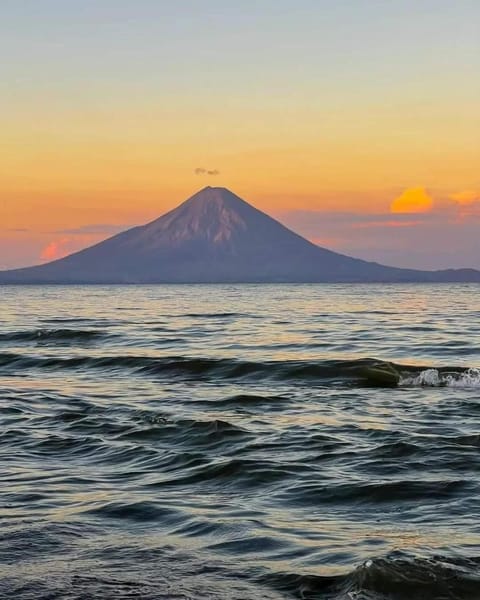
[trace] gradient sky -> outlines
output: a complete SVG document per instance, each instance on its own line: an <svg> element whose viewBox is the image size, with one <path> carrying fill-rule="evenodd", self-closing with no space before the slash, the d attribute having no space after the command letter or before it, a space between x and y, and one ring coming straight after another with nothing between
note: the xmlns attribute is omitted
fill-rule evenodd
<svg viewBox="0 0 480 600"><path fill-rule="evenodd" d="M0 50L3 65L0 80L0 269L35 264L90 245L119 230L155 218L206 185L224 185L310 239L342 252L395 265L428 268L459 266L480 267L480 2L476 0L245 0L240 3L222 1L104 0L2 0L0 4ZM195 173L195 169L211 170L219 174Z"/></svg>

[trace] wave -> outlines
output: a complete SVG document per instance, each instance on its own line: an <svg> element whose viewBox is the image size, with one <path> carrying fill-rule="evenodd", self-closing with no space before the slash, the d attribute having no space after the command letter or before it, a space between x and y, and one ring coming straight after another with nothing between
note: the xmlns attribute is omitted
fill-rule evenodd
<svg viewBox="0 0 480 600"><path fill-rule="evenodd" d="M287 396L275 395L243 394L238 394L224 398L212 400L208 400L207 403L228 408L238 408L268 406L269 410L283 405L291 400Z"/></svg>
<svg viewBox="0 0 480 600"><path fill-rule="evenodd" d="M216 312L214 313L186 313L180 316L188 318L210 319L233 318L262 318L257 315L252 315L243 313L231 312Z"/></svg>
<svg viewBox="0 0 480 600"><path fill-rule="evenodd" d="M105 337L106 333L102 331L90 329L42 329L37 329L9 332L0 334L0 342L36 342L43 343L87 341Z"/></svg>
<svg viewBox="0 0 480 600"><path fill-rule="evenodd" d="M90 508L85 511L86 514L91 514L100 518L105 518L136 521L156 521L160 519L163 521L170 517L178 518L179 511L161 506L157 503L146 501L139 501L135 502L122 503L118 502L111 502Z"/></svg>
<svg viewBox="0 0 480 600"><path fill-rule="evenodd" d="M195 358L176 356L158 358L149 356L138 355L128 356L85 356L64 358L35 356L7 352L0 354L0 367L14 366L18 368L76 369L81 368L120 370L126 369L136 372L152 375L177 375L189 377L202 378L206 376L213 376L217 378L240 378L262 374L266 377L275 378L322 377L339 375L341 366L336 360L331 364L292 362L260 362L242 361L233 359Z"/></svg>
<svg viewBox="0 0 480 600"><path fill-rule="evenodd" d="M220 419L206 420L182 419L156 415L149 417L145 416L137 425L129 427L128 430L116 437L116 441L122 441L142 443L149 441L170 441L176 445L188 446L197 449L204 449L208 447L217 447L224 445L231 449L236 442L243 444L252 438L252 434L245 429L241 427Z"/></svg>
<svg viewBox="0 0 480 600"><path fill-rule="evenodd" d="M480 387L480 369L474 368L466 368L465 370L457 371L451 370L447 368L442 369L428 368L412 375L402 376L399 383L403 386L442 387L464 388L465 387L471 388Z"/></svg>
<svg viewBox="0 0 480 600"><path fill-rule="evenodd" d="M337 506L341 503L371 505L393 504L400 506L402 502L427 500L433 497L440 499L458 498L470 491L475 491L475 486L465 479L451 480L442 479L419 481L404 479L369 483L364 481L332 484L327 481L313 479L295 483L294 487L285 487L277 496L297 506L328 504L333 504Z"/></svg>
<svg viewBox="0 0 480 600"><path fill-rule="evenodd" d="M390 365L399 373L399 386L466 387L480 387L480 369L464 367L447 367L433 368L387 363L370 358L351 360L297 361L243 361L238 359L176 356L156 357L142 355L86 356L70 357L64 358L27 355L9 352L0 353L0 368L65 370L88 369L112 371L124 371L157 377L178 377L192 380L216 379L259 379L281 381L296 381L303 380L354 385L368 384L381 386L390 384L368 380L368 370L372 367L377 368L382 365ZM75 339L76 335L88 340L105 334L101 332L91 331L58 330L47 335L69 340ZM26 337L30 336L33 332L25 332Z"/></svg>
<svg viewBox="0 0 480 600"><path fill-rule="evenodd" d="M240 490L253 489L258 489L262 486L268 486L275 482L282 481L288 474L293 475L293 471L286 466L280 468L274 460L245 458L234 458L203 464L195 464L189 468L185 468L183 474L175 474L171 477L166 477L146 485L150 488L159 489L177 487L189 489L194 484L217 486L222 489L230 489L235 488Z"/></svg>
<svg viewBox="0 0 480 600"><path fill-rule="evenodd" d="M480 598L480 558L476 557L469 558L436 556L430 557L412 556L405 552L396 551L384 557L372 558L345 575L331 576L306 575L290 573L275 573L258 577L259 584L266 585L297 598L312 600L320 598L327 600L475 600Z"/></svg>

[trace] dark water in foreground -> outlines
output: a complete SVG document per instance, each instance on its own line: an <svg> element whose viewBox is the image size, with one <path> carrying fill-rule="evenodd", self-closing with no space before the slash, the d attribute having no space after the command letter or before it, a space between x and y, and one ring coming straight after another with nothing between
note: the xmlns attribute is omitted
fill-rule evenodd
<svg viewBox="0 0 480 600"><path fill-rule="evenodd" d="M139 598L144 599L416 599L480 598L480 372L480 286L245 285L241 286L75 287L0 287L0 598L25 599ZM363 380L363 369L374 358L406 365L399 388L374 387Z"/></svg>

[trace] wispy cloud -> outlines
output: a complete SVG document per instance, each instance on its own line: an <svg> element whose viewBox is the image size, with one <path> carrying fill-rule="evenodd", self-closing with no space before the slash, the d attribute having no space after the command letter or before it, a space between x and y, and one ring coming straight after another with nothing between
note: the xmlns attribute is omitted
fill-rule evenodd
<svg viewBox="0 0 480 600"><path fill-rule="evenodd" d="M372 220L364 222L356 223L350 225L354 228L361 229L369 229L381 227L382 228L395 228L416 227L422 225L426 221L418 220L404 220L383 219L379 220Z"/></svg>
<svg viewBox="0 0 480 600"><path fill-rule="evenodd" d="M101 223L99 224L89 224L78 227L44 231L25 228L0 228L0 231L11 233L26 233L45 234L68 235L111 235L135 226L136 225L131 223L119 224L109 224Z"/></svg>
<svg viewBox="0 0 480 600"><path fill-rule="evenodd" d="M216 176L220 174L220 171L216 169L211 170L200 167L197 167L194 171L195 174L201 176L201 175L212 176Z"/></svg>
<svg viewBox="0 0 480 600"><path fill-rule="evenodd" d="M114 234L133 226L134 225L128 224L121 225L115 224L90 224L82 226L75 228L70 228L59 230L53 231L52 233L60 234L73 235L79 235L92 234L90 235Z"/></svg>
<svg viewBox="0 0 480 600"><path fill-rule="evenodd" d="M279 220L292 229L317 244L348 255L401 267L430 269L453 267L480 267L480 253L478 243L478 231L480 216L480 201L462 205L444 197L439 197L429 212L383 213L367 213L300 210L277 213Z"/></svg>
<svg viewBox="0 0 480 600"><path fill-rule="evenodd" d="M449 199L455 203L456 210L457 222L464 222L468 221L477 223L480 218L480 192L472 190L464 190L450 194Z"/></svg>
<svg viewBox="0 0 480 600"><path fill-rule="evenodd" d="M392 213L372 213L342 212L299 210L294 210L280 213L279 212L278 216L282 222L289 223L289 226L305 232L319 233L317 231L334 229L343 230L347 233L351 229L361 229L377 227L412 227L421 225L432 220L432 214L421 213L413 215L409 213L400 213L392 215Z"/></svg>
<svg viewBox="0 0 480 600"><path fill-rule="evenodd" d="M464 191L457 192L450 194L449 198L461 205L467 205L480 202L480 191L468 190L462 190Z"/></svg>

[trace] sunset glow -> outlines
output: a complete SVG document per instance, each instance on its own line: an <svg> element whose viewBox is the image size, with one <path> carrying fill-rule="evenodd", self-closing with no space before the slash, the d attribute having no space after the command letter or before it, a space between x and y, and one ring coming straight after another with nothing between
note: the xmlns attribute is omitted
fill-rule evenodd
<svg viewBox="0 0 480 600"><path fill-rule="evenodd" d="M145 0L135 4L112 2L76 4L47 0L40 5L8 2L0 8L0 49L9 59L0 83L2 98L2 143L0 150L1 269L22 266L60 257L129 227L154 219L206 185L225 186L294 229L298 211L312 212L318 226L295 229L314 240L339 240L335 250L350 252L350 224L335 233L327 226L334 214L359 215L384 227L402 230L429 228L424 238L430 244L450 222L450 235L461 245L470 234L464 226L478 223L480 155L480 121L478 115L480 45L475 24L480 17L478 5L462 0L454 5L427 0L420 8L401 3L289 3L250 3L244 8L217 2L201 8L190 1L177 7ZM391 248L371 250L371 227L354 225L358 242L353 250L368 259L389 260ZM432 220L424 223L384 221L385 214L432 214ZM479 253L459 248L458 262L478 267ZM463 213L461 228L454 212L464 205L474 207ZM409 263L410 242L404 238L405 264ZM444 44L454 34L455 43Z"/></svg>

